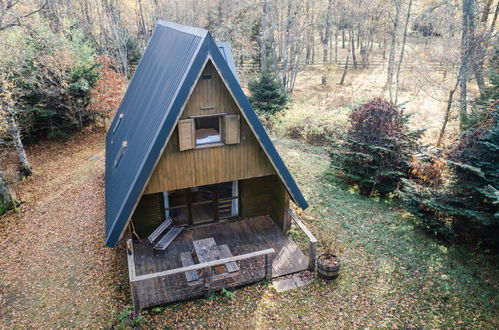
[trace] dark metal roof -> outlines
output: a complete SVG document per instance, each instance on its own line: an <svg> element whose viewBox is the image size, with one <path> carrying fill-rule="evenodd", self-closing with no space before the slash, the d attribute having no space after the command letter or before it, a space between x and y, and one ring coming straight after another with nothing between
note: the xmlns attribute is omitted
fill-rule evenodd
<svg viewBox="0 0 499 330"><path fill-rule="evenodd" d="M238 77L236 68L231 48L229 43L225 42L216 42L217 45L222 55L229 66L230 69L234 75L236 79L239 83L239 79Z"/></svg>
<svg viewBox="0 0 499 330"><path fill-rule="evenodd" d="M207 30L182 26L177 24L159 21L153 33L106 137L105 197L106 201L106 245L113 247L120 238L137 202L140 197L149 177L169 138L181 113L182 108L208 56L220 72L223 79L234 96L248 122L278 173L295 203L305 210L308 205L272 143L239 85L230 46L225 43L216 44Z"/></svg>

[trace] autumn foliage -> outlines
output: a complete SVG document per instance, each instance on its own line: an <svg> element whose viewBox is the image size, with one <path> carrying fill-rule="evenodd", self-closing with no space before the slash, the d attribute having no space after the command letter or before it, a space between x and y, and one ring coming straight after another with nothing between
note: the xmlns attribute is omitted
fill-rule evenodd
<svg viewBox="0 0 499 330"><path fill-rule="evenodd" d="M348 184L357 187L362 194L366 195L377 194L383 196L393 192L397 189L402 178L407 177L410 167L412 156L418 145L418 141L422 133L421 131L412 131L407 126L408 116L404 114L402 110L390 102L381 98L375 98L356 109L351 113L350 120L351 127L339 142L334 141L332 150L330 154L331 160L331 166L335 171L338 177Z"/></svg>
<svg viewBox="0 0 499 330"><path fill-rule="evenodd" d="M109 56L103 55L96 58L96 63L99 65L97 70L99 77L96 81L92 90L91 91L91 100L88 109L92 112L93 116L101 118L105 127L107 119L111 118L118 107L120 103L126 88L126 80L124 76L114 69L118 65L111 60Z"/></svg>

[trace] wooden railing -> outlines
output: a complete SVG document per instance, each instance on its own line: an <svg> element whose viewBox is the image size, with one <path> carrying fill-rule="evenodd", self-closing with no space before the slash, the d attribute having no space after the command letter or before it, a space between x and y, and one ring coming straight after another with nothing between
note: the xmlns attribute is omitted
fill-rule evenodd
<svg viewBox="0 0 499 330"><path fill-rule="evenodd" d="M303 232L307 237L309 241L309 269L314 272L316 265L316 258L317 244L317 240L315 237L309 230L305 225L294 213L291 209L287 209L287 211L290 217Z"/></svg>
<svg viewBox="0 0 499 330"><path fill-rule="evenodd" d="M265 258L265 280L272 280L272 272L273 256L276 251L272 248L249 253L216 260L209 262L197 264L164 271L141 275L136 275L133 246L132 240L128 239L126 243L127 245L127 254L129 273L129 279L132 292L132 299L137 294L135 291L135 283L160 277L169 276L196 270L204 269L205 273L204 281L207 294L211 293L212 289L211 283L225 278L226 274L212 275L212 268L218 266L231 262L241 261L253 258L264 256ZM133 305L136 305L135 300Z"/></svg>

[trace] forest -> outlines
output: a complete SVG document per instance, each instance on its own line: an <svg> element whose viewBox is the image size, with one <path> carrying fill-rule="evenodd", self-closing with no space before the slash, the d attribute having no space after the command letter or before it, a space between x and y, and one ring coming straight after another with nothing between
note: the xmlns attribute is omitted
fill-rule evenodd
<svg viewBox="0 0 499 330"><path fill-rule="evenodd" d="M244 0L0 0L0 248L3 252L0 271L0 323L7 328L20 327L143 328L172 327L310 328L329 327L455 327L498 328L499 166L499 0ZM316 279L307 287L280 293L264 282L196 300L157 307L136 316L131 306L123 245L116 251L104 247L104 165L106 133L159 19L208 30L215 40L230 43L242 88L311 206L298 214L319 240L319 251L336 253L342 260L342 275L332 283ZM291 235L299 242L301 238L291 228Z"/></svg>

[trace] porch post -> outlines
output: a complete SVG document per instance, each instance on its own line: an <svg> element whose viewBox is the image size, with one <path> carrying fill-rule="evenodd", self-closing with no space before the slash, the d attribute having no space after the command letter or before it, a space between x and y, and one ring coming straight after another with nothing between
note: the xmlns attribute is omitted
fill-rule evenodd
<svg viewBox="0 0 499 330"><path fill-rule="evenodd" d="M273 258L268 254L266 254L265 257L265 279L270 281L272 278L272 270Z"/></svg>
<svg viewBox="0 0 499 330"><path fill-rule="evenodd" d="M317 241L315 238L310 240L310 245L309 250L310 248L309 255L309 268L311 271L315 271L316 265L316 255L317 245Z"/></svg>
<svg viewBox="0 0 499 330"><path fill-rule="evenodd" d="M206 277L205 280L206 296L209 296L212 292L211 284L212 268L211 266L205 268Z"/></svg>

